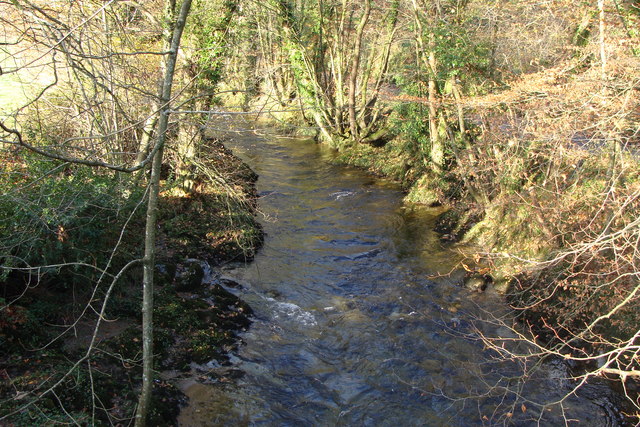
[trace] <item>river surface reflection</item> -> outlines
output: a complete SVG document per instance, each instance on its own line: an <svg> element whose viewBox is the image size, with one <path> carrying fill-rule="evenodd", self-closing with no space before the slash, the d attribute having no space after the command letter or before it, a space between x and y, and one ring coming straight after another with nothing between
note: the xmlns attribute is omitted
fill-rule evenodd
<svg viewBox="0 0 640 427"><path fill-rule="evenodd" d="M202 385L192 382L183 384L192 402L181 414L182 425L387 426L461 426L502 424L535 425L542 416L542 425L564 425L560 408L539 408L531 402L558 399L568 387L563 365L548 365L521 390L524 399L501 393L486 394L490 385L514 385L503 377L518 374L517 366L494 360L478 339L474 324L488 334L508 333L474 320L488 313L509 316L508 309L497 295L471 293L460 286L460 273L446 276L457 263L457 255L451 248L443 247L432 229L435 214L434 210L403 207L401 190L394 184L380 180L358 169L331 164L333 153L306 140L251 135L234 137L227 145L258 173L259 206L266 235L264 246L251 264L226 269L223 274L243 285L241 289L231 289L253 307L256 317L231 367L209 367L213 370L226 370L235 380ZM565 415L585 425L616 425L598 401L571 397L564 404Z"/></svg>

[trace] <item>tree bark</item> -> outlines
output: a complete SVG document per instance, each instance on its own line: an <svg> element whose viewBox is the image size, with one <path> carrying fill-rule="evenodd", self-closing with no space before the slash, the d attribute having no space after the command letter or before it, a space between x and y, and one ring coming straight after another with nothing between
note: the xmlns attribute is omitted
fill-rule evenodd
<svg viewBox="0 0 640 427"><path fill-rule="evenodd" d="M607 75L606 71L607 65L607 61L605 43L605 21L604 4L604 0L598 0L599 24L599 42L601 65L601 77L603 81L607 79Z"/></svg>
<svg viewBox="0 0 640 427"><path fill-rule="evenodd" d="M351 136L355 142L359 142L359 135L356 110L356 98L358 71L360 65L360 61L362 48L362 42L364 29L369 19L371 8L371 0L366 0L364 13L361 18L356 31L356 37L349 79L348 107Z"/></svg>
<svg viewBox="0 0 640 427"><path fill-rule="evenodd" d="M163 153L169 120L171 95L178 52L182 35L191 6L191 0L184 0L177 20L173 29L169 53L166 63L161 95L161 108L157 136L157 151L153 159L146 219L143 282L142 330L143 350L143 377L142 388L135 418L135 427L145 426L150 407L153 381L153 294L154 278L156 231L161 166L163 161Z"/></svg>
<svg viewBox="0 0 640 427"><path fill-rule="evenodd" d="M430 27L428 34L428 45L425 47L422 39L424 32L419 12L419 7L416 0L412 0L413 9L417 32L416 36L416 40L420 53L428 74L427 88L428 100L428 109L429 113L428 118L430 143L429 154L430 166L434 173L438 174L442 173L444 166L444 143L439 131L439 126L437 101L438 96L436 76L437 76L437 62L435 54L435 36L433 27L437 19L428 14ZM426 13L438 13L436 10Z"/></svg>
<svg viewBox="0 0 640 427"><path fill-rule="evenodd" d="M444 144L439 131L439 126L437 102L437 84L436 80L437 72L437 64L435 54L435 36L431 30L429 37L429 46L428 61L429 67L428 90L429 123L431 146L431 160L434 171L439 174L444 170Z"/></svg>

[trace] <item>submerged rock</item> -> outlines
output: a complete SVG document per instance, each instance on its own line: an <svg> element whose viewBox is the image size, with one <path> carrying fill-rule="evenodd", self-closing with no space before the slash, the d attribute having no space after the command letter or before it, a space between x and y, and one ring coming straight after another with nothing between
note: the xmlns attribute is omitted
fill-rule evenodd
<svg viewBox="0 0 640 427"><path fill-rule="evenodd" d="M201 287L205 274L204 269L198 260L190 259L185 262L184 270L177 275L175 281L175 287L177 291L193 291L197 290Z"/></svg>
<svg viewBox="0 0 640 427"><path fill-rule="evenodd" d="M483 292L492 281L491 277L488 275L483 275L476 272L470 272L465 275L463 282L465 287L469 290L479 292Z"/></svg>

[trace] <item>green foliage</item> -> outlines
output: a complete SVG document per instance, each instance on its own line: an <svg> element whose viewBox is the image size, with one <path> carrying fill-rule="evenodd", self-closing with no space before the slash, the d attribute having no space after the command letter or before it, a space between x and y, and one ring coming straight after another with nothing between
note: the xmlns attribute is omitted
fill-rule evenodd
<svg viewBox="0 0 640 427"><path fill-rule="evenodd" d="M27 331L31 322L30 313L24 307L15 305L11 306L6 306L6 299L0 298L0 322L0 347L3 353L19 343L20 339L26 336L25 331Z"/></svg>
<svg viewBox="0 0 640 427"><path fill-rule="evenodd" d="M154 316L157 327L175 329L178 333L183 334L193 328L197 327L199 322L196 310L208 307L208 305L200 300L187 300L179 297L172 291L170 287L166 287L158 292L154 312Z"/></svg>
<svg viewBox="0 0 640 427"><path fill-rule="evenodd" d="M23 426L68 424L71 416L80 425L90 424L89 414L85 411L92 406L92 394L87 392L93 383L95 391L108 389L102 386L110 377L93 369L90 375L84 364L72 370L63 381L61 386L57 390L55 396L47 393L28 408L18 412L8 419L9 425ZM61 379L63 374L72 368L72 363L59 355L47 352L39 354L34 354L22 361L30 365L28 370L14 372L11 384L1 384L0 389L0 396L5 397L14 393L17 389L23 392L33 392L34 395ZM0 411L3 415L15 410L27 402L33 396L25 396L24 400L4 399L0 400ZM110 396L103 393L97 397L102 398L104 402L109 402ZM122 384L118 384L118 388L122 388ZM113 393L113 385L109 390ZM41 384L42 388L36 389Z"/></svg>
<svg viewBox="0 0 640 427"><path fill-rule="evenodd" d="M438 73L437 80L444 82L448 80L451 75L456 76L467 81L481 80L485 78L490 64L490 45L473 39L465 26L471 22L455 23L444 22L434 28L435 51L438 62Z"/></svg>
<svg viewBox="0 0 640 427"><path fill-rule="evenodd" d="M231 24L231 20L239 5L238 0L229 0L207 1L200 0L196 4L186 32L194 36L197 52L194 59L197 65L198 78L201 85L213 87L220 81L223 63L223 57L227 51L228 47L226 39L228 28Z"/></svg>
<svg viewBox="0 0 640 427"><path fill-rule="evenodd" d="M434 24L430 22L424 22L422 40L425 47L429 46L431 38L433 42L433 50L437 64L435 79L439 90L443 94L447 93L446 84L453 75L459 80L463 88L470 88L485 81L490 73L491 53L491 45L486 41L475 38L468 28L475 25L473 16L465 16L463 12L455 13L451 10L452 16L445 15ZM405 69L394 75L394 80L407 94L417 96L424 96L426 89L425 83L429 76L430 70L425 69L423 60L414 58L414 52L410 43L405 43L396 59L398 66Z"/></svg>
<svg viewBox="0 0 640 427"><path fill-rule="evenodd" d="M299 96L309 104L313 104L314 101L318 101L315 88L311 80L307 74L307 68L305 62L304 53L298 45L289 41L285 41L285 48L289 55L290 65L298 88Z"/></svg>
<svg viewBox="0 0 640 427"><path fill-rule="evenodd" d="M206 329L200 329L191 337L190 342L193 360L198 363L205 363L212 359L213 356L219 354L222 350L222 344L228 341L226 334L220 331L216 328L210 328Z"/></svg>
<svg viewBox="0 0 640 427"><path fill-rule="evenodd" d="M138 199L130 196L129 182L117 176L101 173L94 169L74 166L23 153L12 157L12 161L0 176L0 184L4 190L0 197L0 244L3 256L0 260L4 280L12 268L32 266L59 265L69 262L99 266L103 265L116 238L122 222L131 211L131 201ZM86 274L90 276L95 273L77 265L64 269L64 275L60 276L59 285L66 289L76 282L76 276ZM62 273L60 267L50 267L38 271L49 275ZM87 278L83 277L80 281L85 283Z"/></svg>
<svg viewBox="0 0 640 427"><path fill-rule="evenodd" d="M50 342L55 333L55 330L42 327L46 324L60 324L64 322L63 318L66 311L60 307L69 301L60 302L52 296L48 298L34 297L27 295L16 301L0 298L0 357L7 357L14 353L24 353L26 349L38 348L47 345L47 349L56 349L63 343L60 341Z"/></svg>
<svg viewBox="0 0 640 427"><path fill-rule="evenodd" d="M424 105L413 103L402 103L396 107L396 114L391 117L390 124L393 130L393 133L402 136L403 146L404 150L417 158L421 156L423 152L429 152L422 149L430 144L429 137L428 111Z"/></svg>
<svg viewBox="0 0 640 427"><path fill-rule="evenodd" d="M595 15L595 11L586 15L580 23L576 27L573 33L572 41L576 46L583 47L587 45L589 41L591 34L591 18Z"/></svg>

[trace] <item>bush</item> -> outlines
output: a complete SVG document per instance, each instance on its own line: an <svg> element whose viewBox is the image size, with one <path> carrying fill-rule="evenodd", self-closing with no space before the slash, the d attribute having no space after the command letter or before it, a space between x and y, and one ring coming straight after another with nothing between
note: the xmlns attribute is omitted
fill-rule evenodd
<svg viewBox="0 0 640 427"><path fill-rule="evenodd" d="M68 289L79 283L88 283L98 272L91 267L103 267L117 241L121 226L133 209L131 201L137 199L129 194L131 186L127 179L87 167L75 166L23 153L1 153L5 159L10 159L8 166L0 175L0 184L4 190L0 197L0 245L3 255L0 259L3 274L0 278L6 280L11 271L28 271L48 279L56 277L55 286L61 289ZM23 270L38 266L49 266L35 270ZM68 262L74 262L65 267L60 266Z"/></svg>

